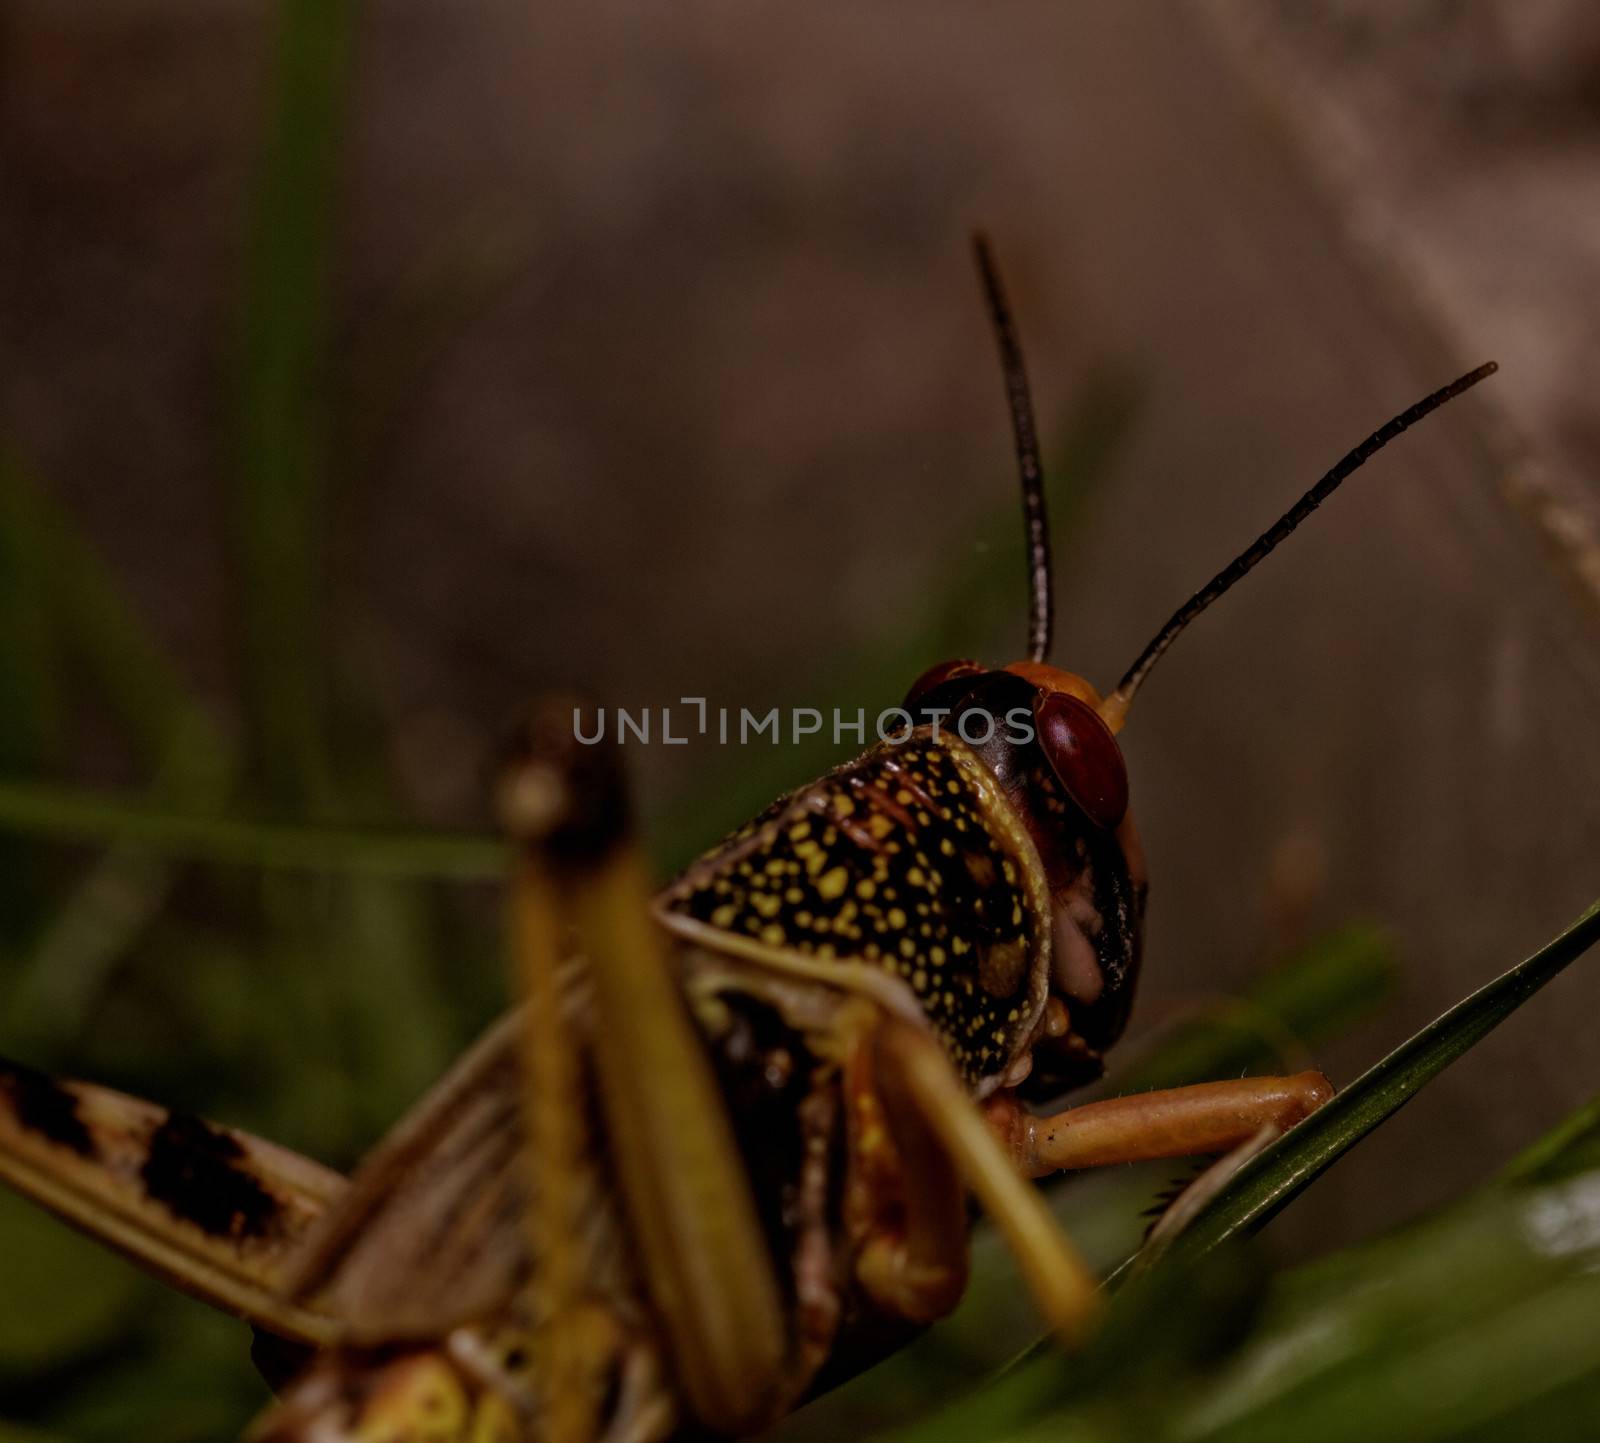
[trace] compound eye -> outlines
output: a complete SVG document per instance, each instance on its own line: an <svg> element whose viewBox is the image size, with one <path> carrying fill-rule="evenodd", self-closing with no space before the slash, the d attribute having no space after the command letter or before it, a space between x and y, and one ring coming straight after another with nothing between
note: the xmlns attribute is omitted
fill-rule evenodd
<svg viewBox="0 0 1600 1443"><path fill-rule="evenodd" d="M1073 801L1095 825L1109 831L1118 826L1128 808L1128 781L1124 759L1112 732L1093 707L1077 697L1060 691L1042 693L1033 703L1038 740L1059 782Z"/></svg>
<svg viewBox="0 0 1600 1443"><path fill-rule="evenodd" d="M914 711L920 702L936 688L951 680L964 677L975 677L985 674L987 669L975 661L967 659L959 659L940 663L928 669L914 682L907 693L903 704L906 709Z"/></svg>

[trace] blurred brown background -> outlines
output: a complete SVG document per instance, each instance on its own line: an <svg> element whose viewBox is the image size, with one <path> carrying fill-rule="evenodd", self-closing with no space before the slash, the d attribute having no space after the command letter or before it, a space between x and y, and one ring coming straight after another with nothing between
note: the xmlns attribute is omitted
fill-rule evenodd
<svg viewBox="0 0 1600 1443"><path fill-rule="evenodd" d="M1544 939L1600 892L1600 678L1588 520L1599 431L1592 382L1600 314L1600 36L1584 4L1079 4L588 7L394 0L360 12L338 180L333 280L316 373L327 616L304 659L315 709L365 709L408 811L436 824L481 825L484 758L518 700L563 684L633 707L701 694L727 706L808 703L851 651L914 628L976 530L1014 488L1000 383L967 252L971 226L988 226L1005 261L1047 436L1062 438L1087 389L1107 383L1132 407L1125 437L1061 542L1057 660L1109 685L1160 620L1347 447L1425 391L1491 355L1505 373L1373 463L1289 548L1187 636L1144 693L1125 739L1155 882L1141 1016L1149 1023L1230 989L1284 941L1355 914L1392 926L1409 965L1403 1003L1326 1060L1338 1081ZM242 716L237 566L226 546L241 303L275 18L263 6L189 0L11 1L0 18L0 426L102 550L183 668L228 715ZM1339 1168L1283 1220L1284 1239L1356 1234L1479 1178L1600 1081L1592 1033L1600 983L1592 967L1563 981ZM702 817L706 844L731 820L714 802L741 756L700 744L635 756L650 814ZM72 775L132 783L89 731ZM1008 661L1024 635L1019 569L1014 625L971 642ZM859 703L894 703L910 676L889 674Z"/></svg>

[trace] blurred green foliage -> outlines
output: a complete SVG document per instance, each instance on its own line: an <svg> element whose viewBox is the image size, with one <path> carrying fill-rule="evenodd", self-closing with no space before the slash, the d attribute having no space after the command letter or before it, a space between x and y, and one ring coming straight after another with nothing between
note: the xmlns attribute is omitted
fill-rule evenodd
<svg viewBox="0 0 1600 1443"><path fill-rule="evenodd" d="M243 724L188 685L24 457L0 437L0 807L0 1049L227 1119L340 1165L350 1164L503 1002L494 914L461 881L497 872L493 838L421 835L407 827L373 741L379 722L343 691L323 650L324 536L340 421L328 413L332 272L357 12L351 0L282 0L237 317L230 495ZM1423 1076L1400 1059L1324 1129L1266 1157L1221 1198L1198 1242L1120 1288L1105 1332L1082 1358L1018 1357L1034 1339L1018 1280L992 1235L979 1230L971 1292L957 1316L875 1371L802 1413L779 1436L825 1438L887 1432L908 1439L1362 1439L1592 1438L1600 1416L1600 1110L1586 1110L1459 1206L1384 1239L1273 1277L1234 1238L1362 1131ZM0 1194L0 1443L229 1440L265 1401L242 1327L178 1297L9 1196ZM1359 1021L1387 996L1397 964L1381 933L1351 927L1270 970L1237 1002L1180 1026L1117 1080L1130 1090L1275 1065ZM977 544L939 568L949 590L918 629L841 656L805 699L854 703L899 688L934 658L977 651L1015 593L1020 529L1007 507L980 522ZM662 862L673 865L835 756L753 751L669 810L652 836ZM1132 389L1108 375L1084 387L1051 470L1057 541L1065 548L1132 413ZM1166 1175L1130 1168L1054 1189L1054 1205L1096 1264L1109 1271L1138 1248L1144 1210ZM371 395L395 395L392 373L507 273L507 258L471 253L460 272L429 266L439 304L401 296L387 316ZM140 794L89 792L68 786L70 718L87 708L111 721ZM1473 1039L1460 1028L1422 1039L1431 1066ZM374 418L365 412L340 457L368 457Z"/></svg>
<svg viewBox="0 0 1600 1443"><path fill-rule="evenodd" d="M979 1443L983 1440L1094 1440L1103 1443L1265 1443L1283 1439L1404 1443L1522 1439L1592 1440L1600 1407L1600 1171L1594 1170L1595 1108L1591 1106L1548 1138L1538 1176L1509 1175L1452 1206L1376 1240L1273 1275L1237 1247L1165 1262L1117 1292L1103 1332L1080 1358L1040 1355L957 1403L880 1435L896 1443Z"/></svg>

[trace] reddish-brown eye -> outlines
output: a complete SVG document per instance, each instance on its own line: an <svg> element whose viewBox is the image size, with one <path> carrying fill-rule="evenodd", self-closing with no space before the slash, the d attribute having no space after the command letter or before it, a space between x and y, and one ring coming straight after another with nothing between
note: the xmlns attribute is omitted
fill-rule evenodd
<svg viewBox="0 0 1600 1443"><path fill-rule="evenodd" d="M1128 781L1124 760L1113 734L1094 708L1078 698L1060 690L1041 694L1033 704L1038 740L1055 774L1072 800L1095 825L1110 831L1120 823L1128 808Z"/></svg>
<svg viewBox="0 0 1600 1443"><path fill-rule="evenodd" d="M966 658L939 663L925 671L912 685L906 695L903 705L908 709L914 709L920 701L937 687L955 678L982 675L987 669L975 661Z"/></svg>

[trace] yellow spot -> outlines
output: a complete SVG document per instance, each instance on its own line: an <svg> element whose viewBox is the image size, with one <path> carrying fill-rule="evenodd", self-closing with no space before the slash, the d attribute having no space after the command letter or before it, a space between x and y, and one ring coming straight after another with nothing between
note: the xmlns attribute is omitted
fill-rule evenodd
<svg viewBox="0 0 1600 1443"><path fill-rule="evenodd" d="M871 899L876 889L873 881L869 879L864 879L857 883L856 892L857 896L863 900Z"/></svg>
<svg viewBox="0 0 1600 1443"><path fill-rule="evenodd" d="M789 887L784 894L784 901L791 905L795 905L801 902L804 898L804 892L798 887Z"/></svg>
<svg viewBox="0 0 1600 1443"><path fill-rule="evenodd" d="M833 797L833 809L835 816L842 818L853 814L855 810L855 804L847 794L839 793Z"/></svg>
<svg viewBox="0 0 1600 1443"><path fill-rule="evenodd" d="M912 979L913 986L916 991L921 992L926 989L927 981L927 972L919 967L914 973Z"/></svg>
<svg viewBox="0 0 1600 1443"><path fill-rule="evenodd" d="M819 895L825 899L830 900L838 897L844 892L849 880L848 874L844 867L838 865L817 879L816 885Z"/></svg>
<svg viewBox="0 0 1600 1443"><path fill-rule="evenodd" d="M781 909L782 903L780 898L776 895L764 893L758 893L751 896L751 904L760 916L768 918L776 916Z"/></svg>
<svg viewBox="0 0 1600 1443"><path fill-rule="evenodd" d="M891 930L898 930L904 927L907 922L906 913L899 907L891 907L887 914L886 920Z"/></svg>
<svg viewBox="0 0 1600 1443"><path fill-rule="evenodd" d="M946 959L946 955L942 947L934 946L930 951L929 956L929 960L932 965L937 967L943 964Z"/></svg>
<svg viewBox="0 0 1600 1443"><path fill-rule="evenodd" d="M920 867L911 867L906 874L908 883L915 887L925 887L927 880L926 875Z"/></svg>
<svg viewBox="0 0 1600 1443"><path fill-rule="evenodd" d="M875 813L868 821L867 826L869 833L874 839L881 840L887 837L893 829L894 824L891 819L881 813Z"/></svg>
<svg viewBox="0 0 1600 1443"><path fill-rule="evenodd" d="M761 930L760 939L763 943L776 946L782 943L785 935L782 927L777 924L769 924Z"/></svg>
<svg viewBox="0 0 1600 1443"><path fill-rule="evenodd" d="M711 915L711 921L714 926L721 928L726 928L730 926L737 915L738 909L735 904L730 903L717 908Z"/></svg>
<svg viewBox="0 0 1600 1443"><path fill-rule="evenodd" d="M810 835L810 821L802 820L791 826L788 831L789 838L796 843L802 842Z"/></svg>
<svg viewBox="0 0 1600 1443"><path fill-rule="evenodd" d="M915 954L916 948L914 940L909 938L902 938L899 944L899 950L902 956L909 958Z"/></svg>

